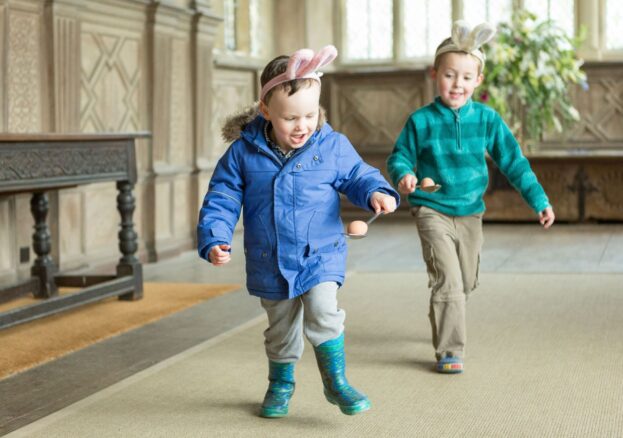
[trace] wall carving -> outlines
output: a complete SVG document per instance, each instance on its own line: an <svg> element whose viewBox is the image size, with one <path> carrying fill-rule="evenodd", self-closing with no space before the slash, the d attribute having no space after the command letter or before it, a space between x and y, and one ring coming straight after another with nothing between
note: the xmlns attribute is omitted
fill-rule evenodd
<svg viewBox="0 0 623 438"><path fill-rule="evenodd" d="M67 189L63 191L63 195L59 197L59 211L63 212L62 218L59 222L59 253L63 255L64 259L73 260L79 259L83 256L84 250L85 231L82 225L82 221L84 213L82 209L84 201L85 192L79 189Z"/></svg>
<svg viewBox="0 0 623 438"><path fill-rule="evenodd" d="M101 147L86 151L79 148L73 148L69 146L54 148L54 150L33 150L25 153L26 147L19 147L19 152L6 148L0 149L0 181L6 181L18 179L28 179L49 178L63 176L73 176L118 173L127 173L127 154L126 147L102 144Z"/></svg>
<svg viewBox="0 0 623 438"><path fill-rule="evenodd" d="M83 240L86 253L92 258L103 258L118 254L115 245L111 245L111 236L115 236L119 231L119 214L116 210L116 198L118 194L114 184L104 183L91 185L83 197L84 203L82 208L84 213L82 228L84 232Z"/></svg>
<svg viewBox="0 0 623 438"><path fill-rule="evenodd" d="M623 218L623 184L623 159L619 159L617 164L603 164L587 167L586 172L587 181L592 185L586 195L586 209L591 218L599 218L613 220L622 220Z"/></svg>
<svg viewBox="0 0 623 438"><path fill-rule="evenodd" d="M170 125L170 161L175 164L182 165L190 164L190 157L192 145L191 128L192 115L191 111L190 86L190 61L189 56L190 52L188 41L180 39L173 39L171 49L172 49L171 58L172 62L171 67L171 104L169 121Z"/></svg>
<svg viewBox="0 0 623 438"><path fill-rule="evenodd" d="M41 64L39 44L40 38L40 15L12 10L9 13L8 52L7 66L8 70L7 81L8 115L8 131L17 133L41 131L42 127L41 114Z"/></svg>
<svg viewBox="0 0 623 438"><path fill-rule="evenodd" d="M423 73L396 73L355 75L327 74L323 79L323 100L329 112L329 120L333 127L345 134L360 152L390 152L395 140L404 126L408 115L416 109L427 103L430 86Z"/></svg>
<svg viewBox="0 0 623 438"><path fill-rule="evenodd" d="M256 80L254 72L220 69L215 69L212 87L213 100L212 101L212 111L211 130L212 136L211 143L212 147L208 153L208 161L214 165L229 145L221 138L221 129L227 117L241 111L246 107L252 104L255 97Z"/></svg>
<svg viewBox="0 0 623 438"><path fill-rule="evenodd" d="M139 50L140 41L134 37L120 35L106 34L93 30L85 30L83 25L81 40L82 63L81 98L81 131L86 132L128 132L139 131L141 126L139 115L139 85L141 78Z"/></svg>
<svg viewBox="0 0 623 438"><path fill-rule="evenodd" d="M581 120L562 134L548 133L540 145L539 150L548 151L563 151L573 148L589 151L596 150L620 150L623 142L623 64L616 64L588 64L584 66L586 72L589 88L585 91L579 88L573 89L573 100L581 115Z"/></svg>
<svg viewBox="0 0 623 438"><path fill-rule="evenodd" d="M217 29L222 21L209 1L85 0L11 0L0 3L0 17L6 26L0 26L0 46L5 47L5 56L0 57L0 78L5 85L0 90L0 121L5 131L118 132L152 130L153 138L140 140L136 151L141 165L136 191L139 195L135 218L140 229L140 250L153 259L188 248L192 241L196 216L197 179L192 176L193 160L212 148L212 117L208 117L214 104L212 74L212 47ZM53 257L64 268L109 261L117 255L110 250L108 232L118 228L119 218L105 207L117 196L111 182L57 191L51 198L50 226L60 240ZM16 209L15 199L24 196L28 205L30 197L25 194L10 197L0 210L5 226L0 228L0 242L18 234L0 255L10 265L0 268L0 280L13 280L30 269L28 263L18 264L20 247L31 244L30 229L22 237L19 219L29 207ZM31 155L19 162L0 154L0 180L18 175L28 178L43 176L70 176L56 155L43 157ZM117 151L102 149L95 155L81 157L66 149L58 149L55 153L101 172L115 172ZM245 104L252 101L253 79L247 83ZM247 69L242 75L255 78Z"/></svg>
<svg viewBox="0 0 623 438"><path fill-rule="evenodd" d="M566 221L578 221L581 214L577 195L572 195L569 188L573 186L578 170L577 165L563 167L557 162L532 160L531 165L554 207L557 220ZM489 171L490 177L489 186L484 198L487 210L486 215L486 220L511 220L534 221L536 217L535 213L523 200L520 195L510 184L504 175L490 162Z"/></svg>
<svg viewBox="0 0 623 438"><path fill-rule="evenodd" d="M54 50L56 55L54 61L54 127L56 132L78 132L80 124L80 87L75 85L80 83L81 78L80 59L80 25L76 17L63 16L54 18Z"/></svg>
<svg viewBox="0 0 623 438"><path fill-rule="evenodd" d="M211 95L212 89L212 68L213 62L211 46L199 40L195 52L194 73L196 78L195 97L196 106L195 111L196 123L194 128L196 145L196 160L195 165L200 168L204 159L210 148L211 123L209 123L212 118L212 99Z"/></svg>
<svg viewBox="0 0 623 438"><path fill-rule="evenodd" d="M0 87L0 126L2 130L7 129L7 123L8 111L5 107L6 97L6 87ZM6 77L7 73L6 68L6 56L0 57L0 83L6 84ZM7 15L6 6L0 5L0 23L6 23ZM0 31L0 47L6 47L7 36L5 31Z"/></svg>
<svg viewBox="0 0 623 438"><path fill-rule="evenodd" d="M155 64L153 72L153 82L150 86L153 91L153 124L152 122L153 140L152 145L154 162L167 162L168 158L170 131L171 87L173 86L169 78L171 77L173 65L172 58L172 38L168 35L154 34L154 54Z"/></svg>
<svg viewBox="0 0 623 438"><path fill-rule="evenodd" d="M174 235L182 239L188 237L191 231L195 231L196 227L196 216L199 212L193 212L192 216L189 202L190 198L189 181L187 178L179 177L173 184L172 188L174 193L173 210L175 213L173 216L173 225Z"/></svg>
<svg viewBox="0 0 623 438"><path fill-rule="evenodd" d="M13 248L12 242L9 241L9 237L15 235L12 231L12 224L10 220L10 200L7 198L0 198L0 236L4 237L3 242L10 242L10 245L5 243L0 246L0 280L3 273L13 267L14 263Z"/></svg>

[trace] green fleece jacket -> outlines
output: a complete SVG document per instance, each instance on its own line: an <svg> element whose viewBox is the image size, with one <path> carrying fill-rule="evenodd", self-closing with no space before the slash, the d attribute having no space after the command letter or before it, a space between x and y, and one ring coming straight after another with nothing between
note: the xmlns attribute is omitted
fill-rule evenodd
<svg viewBox="0 0 623 438"><path fill-rule="evenodd" d="M412 206L423 205L452 216L463 216L485 212L483 196L488 184L488 173L485 156L485 151L531 208L538 213L550 205L548 198L508 127L496 111L484 105L470 100L458 110L449 109L438 96L434 102L414 112L407 121L387 162L388 172L395 185L407 174L415 174L419 181L425 177L430 177L442 188L433 194L417 190L407 197Z"/></svg>

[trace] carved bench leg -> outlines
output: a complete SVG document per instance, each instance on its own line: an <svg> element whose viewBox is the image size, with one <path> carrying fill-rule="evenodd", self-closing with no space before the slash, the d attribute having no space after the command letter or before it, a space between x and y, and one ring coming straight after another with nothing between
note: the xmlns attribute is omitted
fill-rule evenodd
<svg viewBox="0 0 623 438"><path fill-rule="evenodd" d="M46 220L49 208L47 195L43 192L35 192L31 199L31 212L35 221L33 239L33 249L37 256L31 268L31 276L39 278L38 287L34 292L35 298L47 298L58 295L58 290L54 280L54 276L58 271L57 267L50 256L51 248L51 241L49 229Z"/></svg>
<svg viewBox="0 0 623 438"><path fill-rule="evenodd" d="M122 254L116 269L118 276L130 276L134 277L135 288L133 292L119 296L119 300L137 300L142 298L143 294L143 288L142 267L135 255L138 248L137 241L137 234L134 230L134 226L132 217L135 209L135 200L132 193L133 184L128 181L119 181L116 185L118 190L117 203L117 207L121 217L121 229L118 234L119 242L119 248Z"/></svg>

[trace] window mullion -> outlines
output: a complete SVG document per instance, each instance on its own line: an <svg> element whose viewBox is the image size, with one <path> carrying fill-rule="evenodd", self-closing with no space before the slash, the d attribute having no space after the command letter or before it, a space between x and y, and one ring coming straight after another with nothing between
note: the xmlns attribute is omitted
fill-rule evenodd
<svg viewBox="0 0 623 438"><path fill-rule="evenodd" d="M406 0L393 0L393 6L392 4L393 14L393 58L395 62L403 59L405 54L404 47L404 26L405 20L403 15L404 11L403 2Z"/></svg>
<svg viewBox="0 0 623 438"><path fill-rule="evenodd" d="M372 24L371 15L372 17L371 10L371 0L364 0L366 3L365 7L367 12L366 14L367 20L367 30L366 34L367 38L367 59L372 59Z"/></svg>
<svg viewBox="0 0 623 438"><path fill-rule="evenodd" d="M586 39L583 42L579 50L579 55L586 60L602 60L603 50L605 46L604 30L605 24L601 22L606 0L600 0L596 2L593 0L576 0L577 2L578 22L579 26L585 26L587 31Z"/></svg>
<svg viewBox="0 0 623 438"><path fill-rule="evenodd" d="M464 9L463 0L452 0L451 6L452 10L452 22L462 19L464 16Z"/></svg>
<svg viewBox="0 0 623 438"><path fill-rule="evenodd" d="M334 9L334 33L337 37L337 46L338 52L342 55L337 57L336 63L339 65L343 63L344 56L347 45L347 38L346 31L347 27L346 22L346 0L340 0L335 2Z"/></svg>

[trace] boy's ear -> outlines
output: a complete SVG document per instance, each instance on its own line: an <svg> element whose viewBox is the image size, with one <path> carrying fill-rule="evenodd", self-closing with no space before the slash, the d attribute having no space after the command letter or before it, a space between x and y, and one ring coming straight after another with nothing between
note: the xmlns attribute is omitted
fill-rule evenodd
<svg viewBox="0 0 623 438"><path fill-rule="evenodd" d="M432 80L434 80L436 79L437 71L434 67L430 67L429 70L429 74Z"/></svg>
<svg viewBox="0 0 623 438"><path fill-rule="evenodd" d="M267 105L262 101L260 101L259 106L260 113L261 113L263 117L267 120L270 120L270 116Z"/></svg>
<svg viewBox="0 0 623 438"><path fill-rule="evenodd" d="M478 75L477 80L476 87L481 85L484 79L484 75L482 73Z"/></svg>

